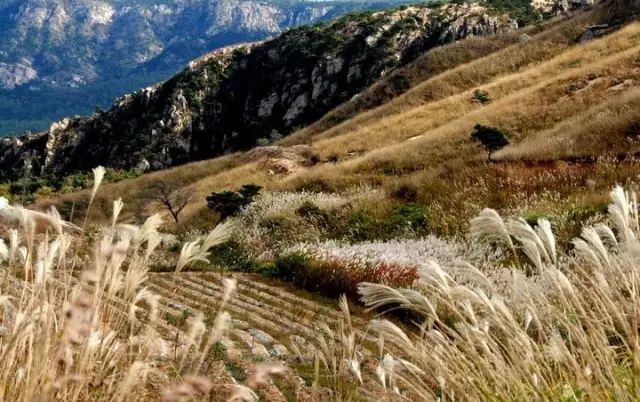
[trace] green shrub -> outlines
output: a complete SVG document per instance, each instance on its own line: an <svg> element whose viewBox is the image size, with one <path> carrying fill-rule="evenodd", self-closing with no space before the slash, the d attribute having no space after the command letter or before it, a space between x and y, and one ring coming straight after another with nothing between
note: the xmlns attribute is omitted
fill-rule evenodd
<svg viewBox="0 0 640 402"><path fill-rule="evenodd" d="M254 264L253 260L249 258L245 250L241 244L233 240L231 240L215 247L210 250L210 266L219 267L225 269L247 272L252 270Z"/></svg>
<svg viewBox="0 0 640 402"><path fill-rule="evenodd" d="M472 100L479 103L483 105L487 104L491 102L491 98L488 92L485 91L480 89L476 89L473 93L472 98Z"/></svg>
<svg viewBox="0 0 640 402"><path fill-rule="evenodd" d="M389 222L374 215L369 211L363 210L359 210L352 213L349 217L346 225L347 229L346 238L354 242L359 242L371 240L379 240L386 239L391 232Z"/></svg>
<svg viewBox="0 0 640 402"><path fill-rule="evenodd" d="M40 187L34 194L34 196L36 200L45 198L50 197L53 193L54 195L54 189L51 187L45 185L45 186Z"/></svg>
<svg viewBox="0 0 640 402"><path fill-rule="evenodd" d="M168 311L164 313L163 319L170 325L176 327L178 326L178 321L176 317Z"/></svg>
<svg viewBox="0 0 640 402"><path fill-rule="evenodd" d="M232 191L222 191L224 192L213 193L207 197L207 202L208 208L214 211L219 215L221 220L223 220L229 217L236 215L242 208L248 204L246 199L239 193Z"/></svg>
<svg viewBox="0 0 640 402"><path fill-rule="evenodd" d="M67 187L75 189L81 189L88 188L91 184L91 178L87 174L79 173L69 175L62 179L61 187Z"/></svg>
<svg viewBox="0 0 640 402"><path fill-rule="evenodd" d="M207 202L208 208L214 211L219 215L221 220L224 220L239 213L244 207L252 203L254 199L259 193L262 187L255 185L250 184L242 186L238 191L225 191L213 193L206 198Z"/></svg>
<svg viewBox="0 0 640 402"><path fill-rule="evenodd" d="M429 226L429 210L425 205L419 204L409 204L394 209L391 218L391 222L397 229L408 228L419 234L426 234Z"/></svg>
<svg viewBox="0 0 640 402"><path fill-rule="evenodd" d="M530 0L487 0L490 10L491 10L497 13L507 13L512 17L517 20L519 26L523 26L535 23L541 21L541 15L532 5Z"/></svg>
<svg viewBox="0 0 640 402"><path fill-rule="evenodd" d="M304 273L308 264L306 256L302 253L296 253L287 254L278 258L275 263L276 270L279 274L280 278L294 283L301 280L305 277Z"/></svg>
<svg viewBox="0 0 640 402"><path fill-rule="evenodd" d="M537 226L539 220L542 219L549 219L547 218L549 217L544 214L535 212L529 212L524 218L525 220L529 225L533 227Z"/></svg>
<svg viewBox="0 0 640 402"><path fill-rule="evenodd" d="M169 312L165 312L163 317L166 322L171 325L178 328L185 328L188 321L190 317L194 315L190 309L187 308L181 311L180 316L177 316Z"/></svg>
<svg viewBox="0 0 640 402"><path fill-rule="evenodd" d="M251 184L247 184L242 186L240 190L237 192L239 193L244 197L253 201L253 197L254 199L259 193L262 189L262 187L257 185Z"/></svg>
<svg viewBox="0 0 640 402"><path fill-rule="evenodd" d="M580 221L584 221L595 216L600 215L605 216L608 211L608 204L604 202L586 206L576 207L569 211L569 215L572 220Z"/></svg>
<svg viewBox="0 0 640 402"><path fill-rule="evenodd" d="M287 228L290 221L289 217L283 214L271 214L268 216L264 217L260 223L261 226L267 229L272 232L275 232L283 230ZM274 237L278 237L276 233L270 233ZM291 229L297 229L297 225Z"/></svg>
<svg viewBox="0 0 640 402"><path fill-rule="evenodd" d="M306 220L307 220L319 223L325 224L330 220L329 214L321 209L311 201L306 201L296 210L296 214Z"/></svg>
<svg viewBox="0 0 640 402"><path fill-rule="evenodd" d="M210 354L214 360L219 361L220 361L224 360L227 355L227 350L225 346L220 342L216 342L212 348L210 352ZM210 325L214 325L213 321Z"/></svg>
<svg viewBox="0 0 640 402"><path fill-rule="evenodd" d="M252 272L258 273L267 277L271 277L276 278L281 276L280 273L279 267L276 262L270 261L263 261L261 262L256 262L253 268Z"/></svg>
<svg viewBox="0 0 640 402"><path fill-rule="evenodd" d="M179 326L181 327L185 326L189 319L191 317L194 315L192 311L191 310L187 308L182 311L181 316L179 322Z"/></svg>
<svg viewBox="0 0 640 402"><path fill-rule="evenodd" d="M63 188L84 189L90 188L93 184L93 176L92 172L79 172L77 173L73 173L66 176L59 180L51 179L46 182L50 185L58 190ZM107 168L105 174L103 181L105 183L113 183L122 181L128 179L137 177L141 174L132 170L126 170Z"/></svg>
<svg viewBox="0 0 640 402"><path fill-rule="evenodd" d="M430 213L428 207L422 204L412 203L395 207L393 209L382 212L375 212L367 210L357 210L348 215L345 222L337 222L333 224L334 233L333 237L351 242L356 242L382 240L388 240L412 233L419 235L423 235L427 234L429 227L429 219Z"/></svg>
<svg viewBox="0 0 640 402"><path fill-rule="evenodd" d="M21 202L30 203L38 199L49 197L57 193L67 193L89 188L93 185L93 176L92 172L83 172L70 174L62 178L58 178L51 176L26 177L20 177L9 182L0 184L0 195L12 200L20 200ZM103 183L112 183L139 176L136 172L132 171L107 168Z"/></svg>
<svg viewBox="0 0 640 402"><path fill-rule="evenodd" d="M14 200L14 195L11 193L10 188L10 184L6 183L2 183L4 184L0 184L0 197L2 197L6 198L9 202L13 202Z"/></svg>
<svg viewBox="0 0 640 402"><path fill-rule="evenodd" d="M232 362L228 361L225 361L225 371L238 382L242 383L243 382L247 379L247 375L244 369L243 369Z"/></svg>

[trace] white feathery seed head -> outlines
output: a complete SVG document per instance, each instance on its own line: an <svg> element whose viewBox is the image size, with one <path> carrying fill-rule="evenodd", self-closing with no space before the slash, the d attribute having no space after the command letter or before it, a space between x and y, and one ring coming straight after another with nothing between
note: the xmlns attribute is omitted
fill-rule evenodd
<svg viewBox="0 0 640 402"><path fill-rule="evenodd" d="M92 170L94 178L92 190L89 204L92 204L94 200L98 190L103 180L106 173L106 169L102 166L98 166Z"/></svg>

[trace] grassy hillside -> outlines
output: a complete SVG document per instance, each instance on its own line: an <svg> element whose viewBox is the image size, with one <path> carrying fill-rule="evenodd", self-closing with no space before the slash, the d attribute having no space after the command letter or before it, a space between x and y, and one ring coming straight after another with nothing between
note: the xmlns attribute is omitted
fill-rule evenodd
<svg viewBox="0 0 640 402"><path fill-rule="evenodd" d="M517 26L509 14L489 15L487 7L479 4L444 4L433 6L423 5L349 15L321 24L294 28L268 41L227 48L205 55L165 82L119 98L110 109L96 112L90 116L65 119L53 125L48 132L0 141L0 177L14 182L25 173L24 154L30 154L34 169L56 177L89 170L97 164L112 168L132 170L146 165L146 171L163 169L193 161L213 158L230 152L249 149L255 145L276 140L316 120L333 108L351 98L389 72L408 63L427 50L470 36L489 36L514 30Z"/></svg>
<svg viewBox="0 0 640 402"><path fill-rule="evenodd" d="M67 176L64 186L93 188L56 197L38 194L37 208L53 204L78 227L63 221L57 212L41 213L0 202L0 255L0 377L7 379L0 388L1 400L192 400L301 401L490 400L637 401L640 366L638 335L640 224L638 197L640 189L640 21L630 20L596 39L582 40L592 27L618 20L596 8L569 18L563 17L528 30L528 36L505 35L492 42L470 38L425 55L396 73L409 79L399 87L393 75L281 143L127 179L125 173L97 168L93 176ZM158 196L159 189L186 201L175 223ZM495 147L490 154L476 139ZM103 177L117 182L99 186Z"/></svg>
<svg viewBox="0 0 640 402"><path fill-rule="evenodd" d="M382 189L386 202L373 208L372 214L386 214L384 210L407 202L425 205L430 211L430 229L441 234L462 233L469 218L485 206L508 210L521 209L523 214L544 215L590 210L602 201L610 185L634 176L638 168L635 158L638 115L633 107L637 97L636 84L638 23L631 23L610 35L582 44L579 39L589 27L607 18L596 9L569 19L563 18L530 30L527 40L510 34L502 36L491 42L481 39L465 40L428 53L396 74L412 77L408 89L379 106L374 102L346 103L313 126L301 130L283 141L283 145L305 143L316 156L313 161L283 174L269 170L270 157L250 158L238 154L155 173L113 185L113 190L148 214L157 208L144 201L150 183L158 179L181 182L195 192L195 201L186 208L184 224L205 227L215 222L215 216L207 210L205 199L209 193L250 183L262 185L269 191L312 191L339 192L358 184ZM496 163L485 164L482 149L469 138L475 124L497 127L509 135L510 145L495 155ZM387 91L390 78L370 88L357 99L366 99ZM492 101L484 104L473 100L475 89L486 91ZM79 195L70 195L54 202L66 204L66 211ZM331 123L332 116L354 115L340 124ZM110 200L99 201L108 210Z"/></svg>

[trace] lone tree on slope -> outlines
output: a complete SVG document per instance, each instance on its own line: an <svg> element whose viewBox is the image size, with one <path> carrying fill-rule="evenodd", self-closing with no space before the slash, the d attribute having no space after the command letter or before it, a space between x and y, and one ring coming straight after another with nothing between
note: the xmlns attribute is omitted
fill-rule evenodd
<svg viewBox="0 0 640 402"><path fill-rule="evenodd" d="M149 201L161 204L172 216L176 224L179 223L179 216L184 209L193 199L193 195L192 191L180 183L160 181L155 181L150 184L146 197Z"/></svg>
<svg viewBox="0 0 640 402"><path fill-rule="evenodd" d="M485 126L478 124L474 128L474 130L471 135L473 139L481 144L488 154L488 162L492 161L491 157L494 152L503 148L510 144L505 134L497 128Z"/></svg>

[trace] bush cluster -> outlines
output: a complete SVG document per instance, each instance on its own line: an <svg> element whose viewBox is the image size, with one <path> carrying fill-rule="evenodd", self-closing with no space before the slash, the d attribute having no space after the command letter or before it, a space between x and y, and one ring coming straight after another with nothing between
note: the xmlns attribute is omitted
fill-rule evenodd
<svg viewBox="0 0 640 402"><path fill-rule="evenodd" d="M429 225L429 209L425 205L416 203L395 206L388 213L380 215L365 209L353 210L346 219L346 224L342 222L334 227L332 233L331 238L360 242L362 241L385 240L406 236L408 234L416 236L424 235L428 233Z"/></svg>
<svg viewBox="0 0 640 402"><path fill-rule="evenodd" d="M490 103L492 99L491 98L488 92L480 89L476 89L473 93L472 98L472 100L479 103L483 105Z"/></svg>
<svg viewBox="0 0 640 402"><path fill-rule="evenodd" d="M410 286L418 278L416 266L405 266L398 263L380 262L376 263L343 259L336 257L322 257L300 252L294 252L283 255L277 259L273 268L272 274L280 279L294 283L298 287L332 297L337 297L344 294L354 300L358 300L358 284L366 282L386 284L392 286Z"/></svg>
<svg viewBox="0 0 640 402"><path fill-rule="evenodd" d="M472 139L480 143L487 152L488 156L488 160L490 163L493 152L497 151L510 144L506 133L499 129L494 127L485 126L480 124L476 124L471 135Z"/></svg>
<svg viewBox="0 0 640 402"><path fill-rule="evenodd" d="M207 197L207 202L208 208L216 212L219 216L221 220L223 220L236 215L245 207L253 202L254 198L258 195L262 188L263 187L251 184L242 186L238 191L231 191L215 192Z"/></svg>
<svg viewBox="0 0 640 402"><path fill-rule="evenodd" d="M57 194L62 194L74 192L90 188L94 184L91 171L73 173L59 178L51 175L38 175L31 173L27 175L23 175L17 179L8 181L0 184L0 195L11 201L17 201L27 204ZM131 170L125 170L110 168L106 168L103 183L113 183L139 176L138 172Z"/></svg>

